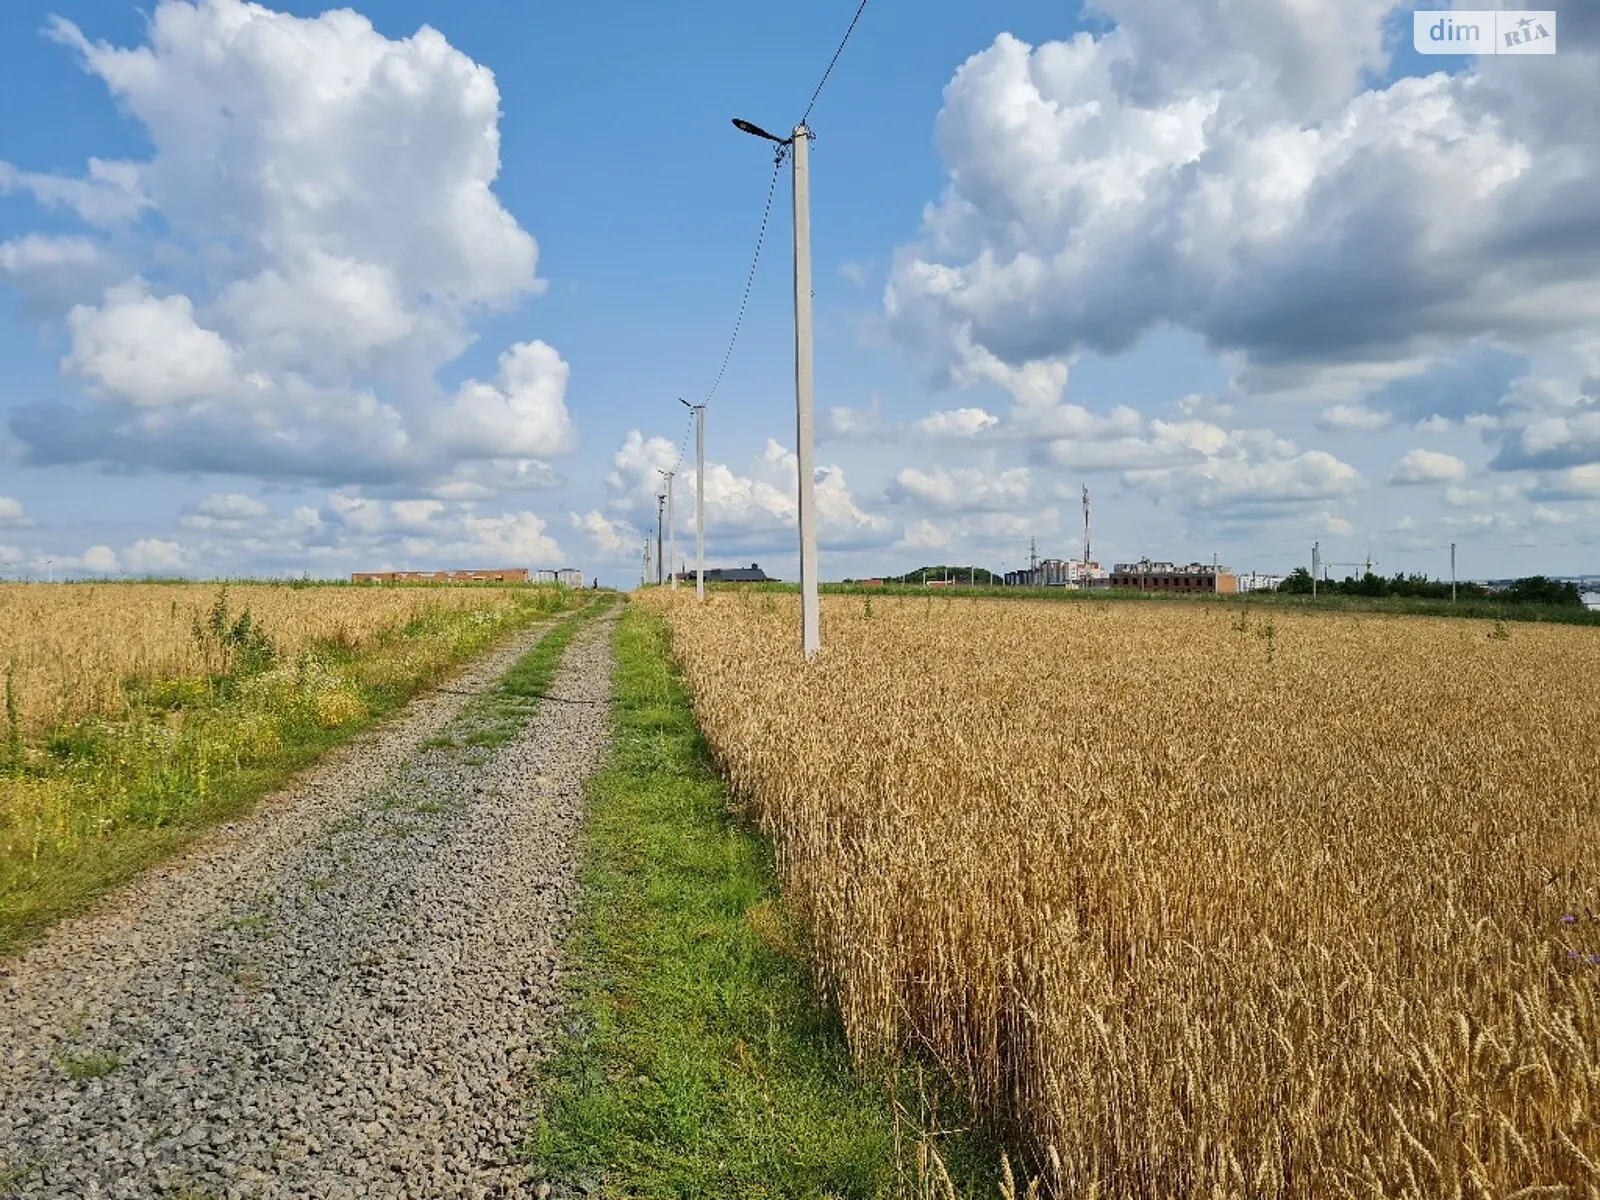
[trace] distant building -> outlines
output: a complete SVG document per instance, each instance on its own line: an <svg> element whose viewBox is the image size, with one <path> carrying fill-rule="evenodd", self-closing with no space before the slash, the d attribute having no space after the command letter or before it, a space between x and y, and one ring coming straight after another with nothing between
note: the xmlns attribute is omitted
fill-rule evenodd
<svg viewBox="0 0 1600 1200"><path fill-rule="evenodd" d="M1008 572L1004 577L1006 586L1039 587L1061 587L1077 589L1107 586L1109 576L1096 561L1044 559L1034 568Z"/></svg>
<svg viewBox="0 0 1600 1200"><path fill-rule="evenodd" d="M1249 574L1239 574L1235 577L1236 581L1236 589L1240 594L1255 591L1275 591L1286 577L1273 574L1261 574L1253 572Z"/></svg>
<svg viewBox="0 0 1600 1200"><path fill-rule="evenodd" d="M547 584L556 584L571 588L582 588L584 584L584 576L579 569L566 568L564 569L541 569L537 573L535 582Z"/></svg>
<svg viewBox="0 0 1600 1200"><path fill-rule="evenodd" d="M529 582L529 570L525 568L512 568L495 570L421 571L358 572L352 574L351 579L355 583L372 582L384 583L397 582L430 582L453 583L478 582Z"/></svg>
<svg viewBox="0 0 1600 1200"><path fill-rule="evenodd" d="M1208 564L1194 563L1179 565L1142 559L1138 563L1117 563L1112 571L1110 586L1114 588L1175 594L1201 594L1205 593L1232 594L1238 591L1236 576L1228 570Z"/></svg>
<svg viewBox="0 0 1600 1200"><path fill-rule="evenodd" d="M749 568L713 568L704 570L704 579L706 583L752 583L779 582L765 574L756 563L752 563ZM696 578L695 571L683 571L676 576L680 582L694 582Z"/></svg>

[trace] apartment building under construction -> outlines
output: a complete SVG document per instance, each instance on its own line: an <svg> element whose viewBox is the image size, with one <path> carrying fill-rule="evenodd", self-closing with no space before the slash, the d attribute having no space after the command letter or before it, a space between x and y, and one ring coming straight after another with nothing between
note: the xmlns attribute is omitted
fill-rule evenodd
<svg viewBox="0 0 1600 1200"><path fill-rule="evenodd" d="M529 571L525 568L443 571L410 571L356 572L351 575L352 582L360 583L423 582L453 583L482 582L529 582Z"/></svg>
<svg viewBox="0 0 1600 1200"><path fill-rule="evenodd" d="M1227 569L1214 564L1192 563L1184 565L1143 559L1136 563L1117 563L1112 571L1110 583L1111 588L1179 594L1232 594L1238 591L1236 576Z"/></svg>

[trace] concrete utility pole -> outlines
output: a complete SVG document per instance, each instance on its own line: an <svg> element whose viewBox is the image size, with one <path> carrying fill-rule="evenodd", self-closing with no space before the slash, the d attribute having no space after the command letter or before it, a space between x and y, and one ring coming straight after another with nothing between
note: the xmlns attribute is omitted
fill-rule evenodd
<svg viewBox="0 0 1600 1200"><path fill-rule="evenodd" d="M1450 543L1451 561L1451 601L1455 604L1457 593L1456 556L1456 543Z"/></svg>
<svg viewBox="0 0 1600 1200"><path fill-rule="evenodd" d="M696 581L696 600L704 600L704 421L706 405L688 405L688 401L682 401L694 414L696 425L696 557L697 564Z"/></svg>
<svg viewBox="0 0 1600 1200"><path fill-rule="evenodd" d="M1320 568L1320 542L1315 542L1313 547L1312 558L1312 582L1313 584L1312 595L1314 599L1317 594L1317 581Z"/></svg>
<svg viewBox="0 0 1600 1200"><path fill-rule="evenodd" d="M658 525L656 558L657 562L657 585L663 581L663 569L665 558L663 551L663 515L666 498L665 494L658 494Z"/></svg>
<svg viewBox="0 0 1600 1200"><path fill-rule="evenodd" d="M813 357L809 191L809 142L813 133L802 123L795 126L789 138L780 138L747 121L736 118L732 124L744 132L788 148L792 156L793 183L794 267L797 429L798 518L800 539L802 650L808 660L820 647L817 550L815 532L815 496L813 430Z"/></svg>
<svg viewBox="0 0 1600 1200"><path fill-rule="evenodd" d="M793 156L794 268L796 352L797 439L802 627L803 654L809 659L820 647L820 634L813 456L813 358L809 191L809 151L810 131L802 124L795 127L791 136Z"/></svg>

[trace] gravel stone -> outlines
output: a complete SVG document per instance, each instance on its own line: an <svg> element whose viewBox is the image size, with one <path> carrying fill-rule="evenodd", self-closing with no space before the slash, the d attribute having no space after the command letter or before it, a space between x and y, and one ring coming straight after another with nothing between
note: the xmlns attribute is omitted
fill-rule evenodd
<svg viewBox="0 0 1600 1200"><path fill-rule="evenodd" d="M578 901L576 854L585 779L608 744L612 613L579 627L550 690L518 737L496 751L422 749L419 743L450 727L467 734L466 699L489 689L544 632L527 633L472 665L449 686L417 699L384 727L338 750L299 782L80 917L60 924L37 946L0 964L0 1197L281 1196L423 1198L535 1196L538 1183L515 1158L527 1126L526 1080L559 1029L560 942Z"/></svg>

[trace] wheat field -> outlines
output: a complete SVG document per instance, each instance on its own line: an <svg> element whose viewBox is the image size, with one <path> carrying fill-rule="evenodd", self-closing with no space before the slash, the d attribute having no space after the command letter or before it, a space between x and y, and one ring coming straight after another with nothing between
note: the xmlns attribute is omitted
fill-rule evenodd
<svg viewBox="0 0 1600 1200"><path fill-rule="evenodd" d="M705 735L741 801L773 838L787 902L810 931L815 968L862 1060L914 1050L942 1066L1060 1197L1597 1197L1600 1188L1600 630L1462 620L1290 613L1266 607L825 597L822 654L800 663L796 597L717 593L706 603L657 592Z"/></svg>
<svg viewBox="0 0 1600 1200"><path fill-rule="evenodd" d="M215 669L201 640L192 635L194 622L205 618L219 594L219 584L154 584L98 583L46 585L0 582L0 676L8 673L24 736L90 716L115 717L127 706L127 681L190 677ZM511 590L479 587L295 587L268 583L229 586L226 597L233 613L248 608L255 623L265 628L289 660L314 643L331 640L361 651L382 635L430 612L476 610L495 613L514 603Z"/></svg>

